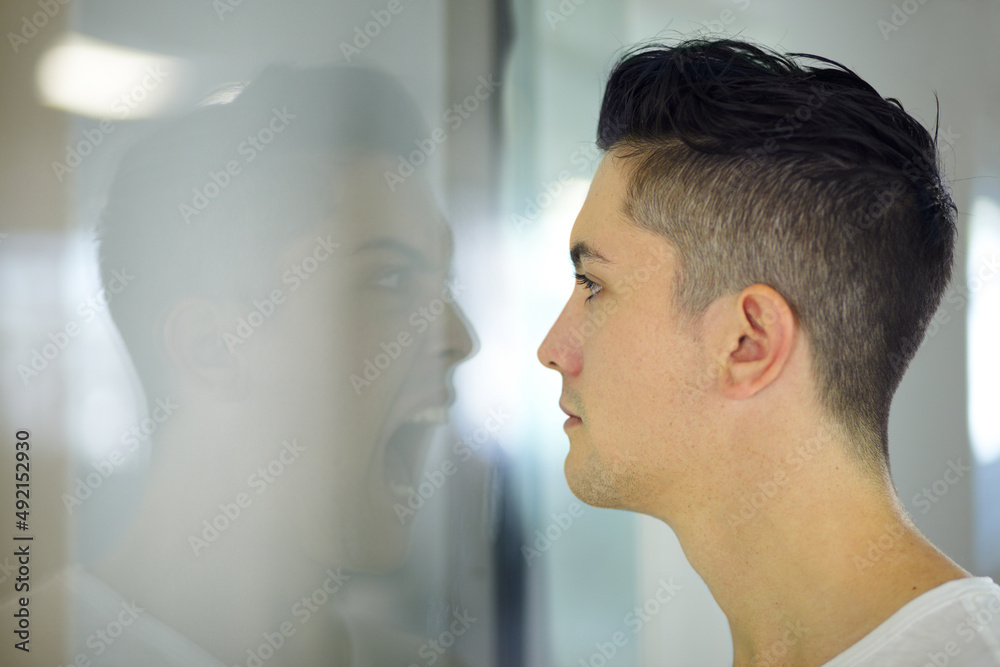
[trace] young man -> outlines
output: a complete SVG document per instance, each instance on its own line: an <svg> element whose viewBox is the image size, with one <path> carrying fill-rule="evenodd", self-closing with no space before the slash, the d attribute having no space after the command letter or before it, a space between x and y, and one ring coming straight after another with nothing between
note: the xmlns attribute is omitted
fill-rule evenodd
<svg viewBox="0 0 1000 667"><path fill-rule="evenodd" d="M667 522L730 622L736 665L1000 665L1000 587L959 567L919 533L897 497L889 474L887 425L891 399L952 274L955 207L938 171L935 141L895 100L885 100L853 72L832 60L800 54L832 65L816 69L741 41L697 39L669 47L646 47L625 55L610 75L600 114L597 146L606 151L570 237L570 252L579 284L537 353L542 364L561 373L570 450L564 467L573 494L591 505L643 512ZM750 514L742 503L763 486L770 491ZM891 545L877 562L865 559L871 543Z"/></svg>

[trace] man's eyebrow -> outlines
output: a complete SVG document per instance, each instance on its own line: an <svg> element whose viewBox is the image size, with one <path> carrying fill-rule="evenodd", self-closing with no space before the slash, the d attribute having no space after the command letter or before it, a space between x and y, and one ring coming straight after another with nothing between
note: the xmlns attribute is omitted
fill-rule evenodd
<svg viewBox="0 0 1000 667"><path fill-rule="evenodd" d="M582 260L586 259L607 265L613 263L594 248L586 241L578 241L570 248L570 259L576 271L580 273Z"/></svg>

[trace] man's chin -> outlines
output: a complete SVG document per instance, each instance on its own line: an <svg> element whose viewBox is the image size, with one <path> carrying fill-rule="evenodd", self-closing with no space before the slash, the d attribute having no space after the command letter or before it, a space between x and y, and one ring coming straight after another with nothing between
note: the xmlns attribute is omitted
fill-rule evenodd
<svg viewBox="0 0 1000 667"><path fill-rule="evenodd" d="M610 477L600 464L599 459L596 452L591 452L579 462L578 455L571 450L564 463L564 474L571 492L582 502L593 507L615 509L625 509L621 496Z"/></svg>

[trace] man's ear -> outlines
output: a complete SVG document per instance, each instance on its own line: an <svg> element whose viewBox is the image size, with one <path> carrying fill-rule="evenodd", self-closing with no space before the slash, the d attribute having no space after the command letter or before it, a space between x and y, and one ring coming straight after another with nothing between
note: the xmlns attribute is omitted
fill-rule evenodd
<svg viewBox="0 0 1000 667"><path fill-rule="evenodd" d="M174 303L164 319L163 342L166 355L173 370L183 381L191 383L223 400L239 399L245 394L247 377L244 362L230 350L224 339L227 321L231 324L231 318L226 319L223 307L215 302L202 298L186 298Z"/></svg>
<svg viewBox="0 0 1000 667"><path fill-rule="evenodd" d="M798 331L798 324L790 305L775 289L763 284L755 284L745 288L731 303L728 316L724 318L727 322L725 343L728 354L725 363L722 391L729 398L740 399L752 396L766 387L779 376L790 358L793 343Z"/></svg>

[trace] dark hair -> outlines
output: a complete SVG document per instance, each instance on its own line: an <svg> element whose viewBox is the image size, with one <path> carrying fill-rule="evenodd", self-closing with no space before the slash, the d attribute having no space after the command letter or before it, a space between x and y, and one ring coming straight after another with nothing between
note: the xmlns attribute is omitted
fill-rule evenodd
<svg viewBox="0 0 1000 667"><path fill-rule="evenodd" d="M239 298L246 301L266 295L274 285L277 254L292 240L337 220L334 208L338 169L349 168L358 158L375 154L391 157L411 152L413 140L427 135L425 124L412 98L392 76L375 70L353 67L297 69L279 65L270 67L243 89L222 90L216 99L236 96L229 102L205 105L182 117L164 121L128 150L118 167L97 231L102 279L108 286L113 271L125 268L136 280L111 301L110 310L147 392L164 390L163 360L157 346L157 321L176 299L191 296ZM247 140L258 136L257 148Z"/></svg>
<svg viewBox="0 0 1000 667"><path fill-rule="evenodd" d="M937 141L892 98L885 99L847 67L816 55L792 53L785 56L739 40L697 38L670 45L644 45L625 54L612 70L602 103L597 134L598 147L626 160L628 179L625 213L634 225L662 234L677 250L679 266L673 297L677 310L693 322L718 297L757 283L769 284L787 300L810 342L819 403L847 430L858 462L875 475L888 468L888 418L891 400L950 279L956 234L955 207L938 168ZM831 67L803 67L790 57L812 58Z"/></svg>

